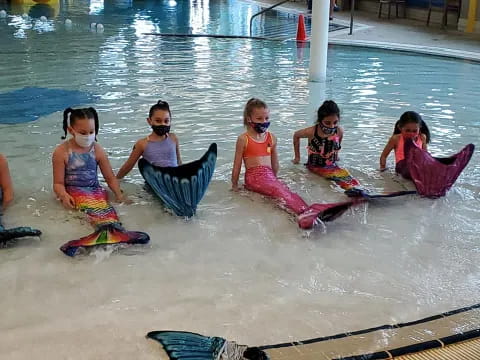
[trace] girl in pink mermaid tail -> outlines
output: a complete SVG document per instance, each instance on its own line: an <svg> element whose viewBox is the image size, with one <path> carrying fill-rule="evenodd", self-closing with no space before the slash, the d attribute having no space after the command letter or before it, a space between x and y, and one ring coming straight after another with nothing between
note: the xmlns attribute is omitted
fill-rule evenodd
<svg viewBox="0 0 480 360"><path fill-rule="evenodd" d="M73 136L57 147L53 154L53 188L56 195L66 208L79 210L86 213L88 219L96 229L94 233L80 239L71 241L63 245L61 249L66 255L74 256L79 248L106 244L127 243L146 243L150 240L146 233L126 231L121 224L113 207L108 203L107 192L99 185L97 169L99 167L108 185L114 194L116 201L121 202L125 200L117 179L114 174L104 149L96 142L99 126L98 115L94 108L80 109L73 109L69 108L64 111L63 128L66 138L67 132Z"/></svg>
<svg viewBox="0 0 480 360"><path fill-rule="evenodd" d="M345 191L354 191L360 184L357 179L353 178L347 170L338 166L337 162L339 158L338 154L341 148L341 144L343 137L343 128L339 126L340 118L340 109L334 101L326 100L319 108L317 112L317 123L313 126L302 129L295 132L293 138L294 156L293 163L297 165L300 161L300 139L304 138L308 138L308 160L306 165L308 170L329 180L333 181Z"/></svg>
<svg viewBox="0 0 480 360"><path fill-rule="evenodd" d="M386 170L386 161L391 151L394 150L395 154L396 172L409 180L411 177L406 166L406 158L404 149L406 140L412 140L416 146L426 151L427 149L427 145L430 141L430 131L420 115L413 111L406 111L395 124L393 135L390 138L383 151L380 158L380 171Z"/></svg>
<svg viewBox="0 0 480 360"><path fill-rule="evenodd" d="M245 188L277 200L287 209L297 215L298 224L303 229L312 229L318 220L330 221L336 218L349 208L354 203L348 202L333 204L314 204L310 206L298 195L294 193L283 183L277 177L279 166L276 137L267 130L270 124L269 117L269 110L267 104L261 100L254 98L247 101L244 111L244 124L247 130L239 136L237 140L231 180L233 190L238 190L238 182L243 161L246 169L245 176Z"/></svg>

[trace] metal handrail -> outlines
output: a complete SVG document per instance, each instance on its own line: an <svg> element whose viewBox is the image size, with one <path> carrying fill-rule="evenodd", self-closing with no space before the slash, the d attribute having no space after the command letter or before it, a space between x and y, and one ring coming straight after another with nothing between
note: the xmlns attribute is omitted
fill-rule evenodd
<svg viewBox="0 0 480 360"><path fill-rule="evenodd" d="M253 19L257 16L262 14L272 9L289 1L291 0L284 0L282 1L267 8L266 8L259 12L255 14L250 18L250 23L249 32L250 38L252 35L252 27Z"/></svg>

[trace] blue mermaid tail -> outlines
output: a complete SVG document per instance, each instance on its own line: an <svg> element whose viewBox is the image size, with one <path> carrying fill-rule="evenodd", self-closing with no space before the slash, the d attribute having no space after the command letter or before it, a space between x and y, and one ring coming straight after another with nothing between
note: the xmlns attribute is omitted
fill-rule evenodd
<svg viewBox="0 0 480 360"><path fill-rule="evenodd" d="M212 177L215 167L217 155L217 146L214 142L202 157L198 160L176 167L158 167L151 164L144 159L139 160L139 169L146 182L153 190L156 195L161 199L165 206L171 209L179 216L191 217L195 215L198 204L204 195Z"/></svg>
<svg viewBox="0 0 480 360"><path fill-rule="evenodd" d="M36 237L41 235L41 231L30 227L17 227L9 229L5 229L2 223L2 215L0 209L0 245L5 245L9 241L25 237Z"/></svg>
<svg viewBox="0 0 480 360"><path fill-rule="evenodd" d="M160 342L171 360L217 360L221 358L236 360L246 359L253 360L270 360L265 352L255 347L248 347L244 345L239 345L234 342L228 341L223 338L217 337L209 337L194 333L177 331L152 331L147 334L147 338L150 338Z"/></svg>

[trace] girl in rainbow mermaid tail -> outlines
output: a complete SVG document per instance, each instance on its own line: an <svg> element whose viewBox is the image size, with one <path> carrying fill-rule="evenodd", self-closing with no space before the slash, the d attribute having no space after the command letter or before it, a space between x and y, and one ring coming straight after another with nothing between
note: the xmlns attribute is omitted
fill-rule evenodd
<svg viewBox="0 0 480 360"><path fill-rule="evenodd" d="M4 228L2 221L3 211L12 203L14 198L13 187L9 169L7 159L0 153L0 246L4 246L8 242L15 239L32 236L41 236L41 231L27 227L19 227L8 229Z"/></svg>
<svg viewBox="0 0 480 360"><path fill-rule="evenodd" d="M117 179L121 179L129 173L141 156L152 165L160 167L175 167L182 164L180 155L179 142L177 137L174 133L170 133L171 117L171 112L168 103L160 100L154 105L150 109L147 121L153 131L145 138L138 140L134 146L129 158L117 173Z"/></svg>
<svg viewBox="0 0 480 360"><path fill-rule="evenodd" d="M296 131L293 136L294 158L292 162L297 165L300 161L300 139L304 138L308 138L308 160L306 166L312 172L334 182L347 192L352 191L360 185L358 181L350 175L349 171L338 166L337 162L339 158L338 154L341 148L341 144L343 136L343 128L339 126L340 118L340 109L334 101L326 100L319 108L317 112L317 123L313 126Z"/></svg>
<svg viewBox="0 0 480 360"><path fill-rule="evenodd" d="M245 176L245 188L277 200L287 209L297 215L298 225L303 229L312 229L318 220L331 221L340 215L354 203L346 202L338 204L314 204L310 206L298 195L294 193L283 183L277 177L279 166L277 148L277 138L267 130L270 124L269 117L269 110L267 104L261 100L252 97L247 103L244 110L244 124L246 132L240 135L237 140L231 180L233 190L238 190L238 182L243 161L246 169Z"/></svg>
<svg viewBox="0 0 480 360"><path fill-rule="evenodd" d="M108 202L106 190L101 187L98 180L97 168L99 167L108 185L114 194L116 201L121 202L125 200L117 179L115 177L105 151L96 141L99 128L98 115L94 108L76 109L67 108L64 112L63 127L65 134L62 139L67 138L67 131L72 137L56 147L53 156L53 188L55 193L64 206L70 209L74 208L86 213L88 219L96 229L94 233L80 239L71 241L63 245L61 249L66 255L73 256L77 253L78 248L107 244L124 243L145 243L150 240L146 233L126 231L122 226L114 209Z"/></svg>
<svg viewBox="0 0 480 360"><path fill-rule="evenodd" d="M418 113L411 111L406 111L395 124L393 135L390 138L383 151L380 158L380 171L386 170L386 161L391 151L394 150L395 154L395 169L397 173L408 179L412 179L406 166L405 147L405 143L407 139L411 139L416 146L426 151L427 149L427 145L430 141L430 132L426 124Z"/></svg>

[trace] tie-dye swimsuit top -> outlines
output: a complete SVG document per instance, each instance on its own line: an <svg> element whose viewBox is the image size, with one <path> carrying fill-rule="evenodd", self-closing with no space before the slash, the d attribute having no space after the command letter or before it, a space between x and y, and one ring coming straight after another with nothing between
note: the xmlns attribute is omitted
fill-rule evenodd
<svg viewBox="0 0 480 360"><path fill-rule="evenodd" d="M69 147L68 154L68 160L65 172L65 186L82 187L99 187L97 168L98 165L95 154L95 144L93 144L90 150L85 153L81 153L73 152Z"/></svg>
<svg viewBox="0 0 480 360"><path fill-rule="evenodd" d="M307 148L308 152L308 160L307 165L312 166L322 167L335 165L335 163L338 157L338 152L341 148L340 142L340 138L337 132L325 138L318 136L318 125L316 125L315 130L314 137L310 140Z"/></svg>

